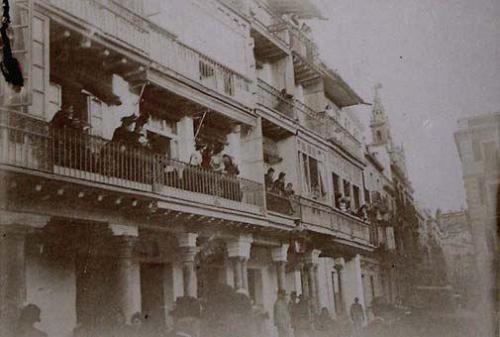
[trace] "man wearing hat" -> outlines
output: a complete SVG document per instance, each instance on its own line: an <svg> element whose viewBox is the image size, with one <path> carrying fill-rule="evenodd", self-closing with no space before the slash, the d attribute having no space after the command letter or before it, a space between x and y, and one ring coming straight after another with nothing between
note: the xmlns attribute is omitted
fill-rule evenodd
<svg viewBox="0 0 500 337"><path fill-rule="evenodd" d="M121 120L121 125L114 131L112 139L113 142L118 142L122 143L126 145L133 145L135 136L133 132L132 125L136 122L137 118L136 114L131 114L133 115L122 117Z"/></svg>
<svg viewBox="0 0 500 337"><path fill-rule="evenodd" d="M174 328L171 337L199 337L200 333L201 307L199 300L193 297L184 296L177 298L174 309L170 313L174 321Z"/></svg>

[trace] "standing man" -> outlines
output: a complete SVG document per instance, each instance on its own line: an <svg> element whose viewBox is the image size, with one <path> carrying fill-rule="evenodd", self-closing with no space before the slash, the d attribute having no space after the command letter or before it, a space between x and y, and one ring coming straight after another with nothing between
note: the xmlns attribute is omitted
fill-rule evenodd
<svg viewBox="0 0 500 337"><path fill-rule="evenodd" d="M291 326L291 322L288 304L286 300L286 294L285 290L281 289L278 292L278 297L274 305L274 324L277 328L279 337L290 337Z"/></svg>
<svg viewBox="0 0 500 337"><path fill-rule="evenodd" d="M365 315L363 307L359 302L359 298L355 296L354 303L351 305L350 312L351 319L353 323L354 332L356 336L359 336L361 330L365 319Z"/></svg>

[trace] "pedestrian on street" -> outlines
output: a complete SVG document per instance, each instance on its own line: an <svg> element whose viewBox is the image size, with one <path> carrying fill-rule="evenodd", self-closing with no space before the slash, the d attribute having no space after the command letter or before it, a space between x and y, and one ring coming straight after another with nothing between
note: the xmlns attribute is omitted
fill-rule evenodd
<svg viewBox="0 0 500 337"><path fill-rule="evenodd" d="M17 324L15 336L18 337L47 337L47 334L40 330L33 325L41 321L40 314L41 316L41 309L37 305L33 304L27 304L22 310Z"/></svg>
<svg viewBox="0 0 500 337"><path fill-rule="evenodd" d="M200 333L201 311L201 304L197 298L185 296L177 298L174 309L170 314L173 318L174 322L174 328L170 337L199 337Z"/></svg>
<svg viewBox="0 0 500 337"><path fill-rule="evenodd" d="M299 297L299 302L297 308L296 316L295 321L296 326L295 329L295 337L310 337L312 333L312 316L309 299L302 294Z"/></svg>
<svg viewBox="0 0 500 337"><path fill-rule="evenodd" d="M291 321L290 317L289 308L286 299L286 294L285 290L281 289L278 292L278 297L274 305L274 324L277 329L279 337L290 337L291 329Z"/></svg>
<svg viewBox="0 0 500 337"><path fill-rule="evenodd" d="M355 296L354 302L351 306L350 310L350 314L353 325L354 332L357 337L360 333L365 319L365 315L363 307L359 302L359 298Z"/></svg>

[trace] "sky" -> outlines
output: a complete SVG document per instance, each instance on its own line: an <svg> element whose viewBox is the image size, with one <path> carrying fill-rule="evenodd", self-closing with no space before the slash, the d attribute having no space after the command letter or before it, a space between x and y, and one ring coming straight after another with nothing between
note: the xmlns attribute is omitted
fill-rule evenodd
<svg viewBox="0 0 500 337"><path fill-rule="evenodd" d="M409 174L416 191L416 197L422 206L430 209L455 210L466 207L463 184L461 166L453 134L458 128L458 119L470 116L500 111L500 0L317 0L327 20L314 20L311 25L323 59L344 78L366 102L373 101L374 86L378 83L382 84L381 96L392 126L392 135L397 145L404 143ZM358 114L367 127L371 111L369 107L358 109Z"/></svg>

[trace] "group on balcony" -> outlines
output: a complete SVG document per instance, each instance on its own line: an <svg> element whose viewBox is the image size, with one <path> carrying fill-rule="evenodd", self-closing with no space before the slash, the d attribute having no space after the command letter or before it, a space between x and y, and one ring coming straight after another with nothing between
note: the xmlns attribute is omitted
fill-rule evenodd
<svg viewBox="0 0 500 337"><path fill-rule="evenodd" d="M275 169L269 168L265 176L265 185L267 193L267 197L268 205L271 209L277 211L281 213L289 214L293 215L296 211L292 201L295 196L295 192L294 190L293 183L289 182L286 182L286 172L280 172L277 179L274 180Z"/></svg>

